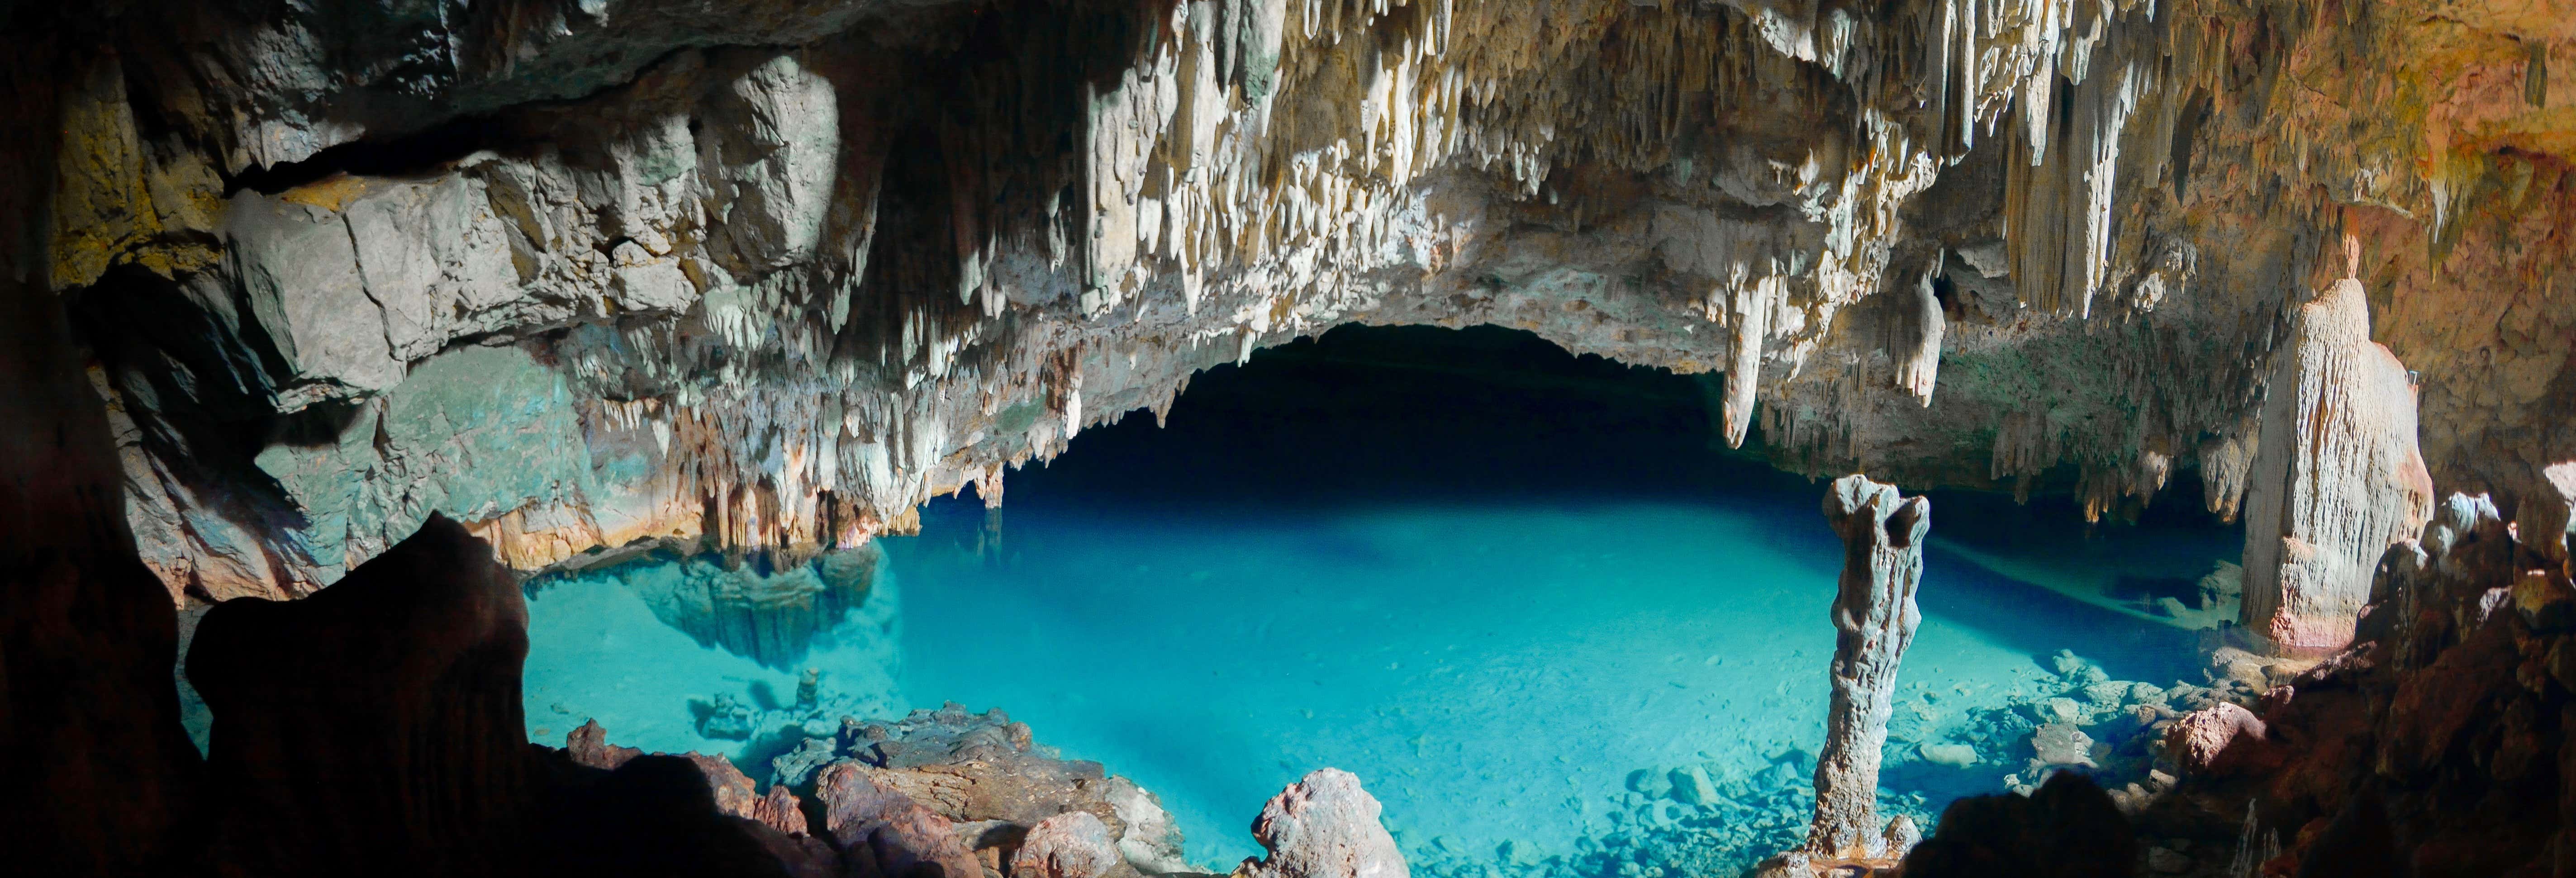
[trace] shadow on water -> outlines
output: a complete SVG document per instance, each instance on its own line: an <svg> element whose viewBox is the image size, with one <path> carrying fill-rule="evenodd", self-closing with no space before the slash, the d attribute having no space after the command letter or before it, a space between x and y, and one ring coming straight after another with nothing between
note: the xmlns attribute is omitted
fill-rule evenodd
<svg viewBox="0 0 2576 878"><path fill-rule="evenodd" d="M2199 641L2197 632L2143 622L2109 609L2080 601L2044 586L2001 575L1934 545L1926 547L1926 572L1917 600L1925 614L2030 655L2036 667L2053 670L2049 659L2064 645L2064 632L2081 631L2096 635L2077 653L2103 668L2114 679L2153 681L2160 685L2193 674L2198 664L2192 660Z"/></svg>

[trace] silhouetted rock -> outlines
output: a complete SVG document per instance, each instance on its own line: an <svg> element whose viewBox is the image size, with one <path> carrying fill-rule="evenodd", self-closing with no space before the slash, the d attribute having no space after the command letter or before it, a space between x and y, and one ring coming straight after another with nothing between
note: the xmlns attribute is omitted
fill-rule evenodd
<svg viewBox="0 0 2576 878"><path fill-rule="evenodd" d="M2029 797L2009 794L1978 796L1957 801L1945 810L1934 835L1923 840L1902 862L1904 878L2122 878L2135 874L2138 852L2133 830L2106 793L2088 778L2072 772L2058 772Z"/></svg>
<svg viewBox="0 0 2576 878"><path fill-rule="evenodd" d="M201 760L180 727L180 706L171 675L179 635L171 595L135 555L110 419L67 338L60 295L0 272L0 753L0 869L24 875L117 876L163 873L192 845L205 814L197 800ZM47 51L0 52L0 111L53 135L49 119L59 70ZM18 195L39 197L48 187L29 176L43 151L0 147L0 213L37 210ZM88 87L75 81L67 93L78 95ZM14 247L0 243L0 263ZM42 81L38 89L8 87Z"/></svg>
<svg viewBox="0 0 2576 878"><path fill-rule="evenodd" d="M685 757L641 754L627 759L611 773L574 767L570 776L553 778L519 848L502 865L501 874L542 878L576 875L614 875L623 878L803 878L808 875L831 875L838 861L815 840L792 838L753 821L721 814L710 806L713 796L704 768ZM819 856L824 869L809 868Z"/></svg>
<svg viewBox="0 0 2576 878"><path fill-rule="evenodd" d="M490 545L435 514L419 531L315 596L287 603L241 598L215 606L199 626L188 661L189 674L214 715L209 756L216 858L228 872L251 875L340 875L388 871L446 875L495 870L531 797L519 675L527 649L525 605L515 579L494 560Z"/></svg>

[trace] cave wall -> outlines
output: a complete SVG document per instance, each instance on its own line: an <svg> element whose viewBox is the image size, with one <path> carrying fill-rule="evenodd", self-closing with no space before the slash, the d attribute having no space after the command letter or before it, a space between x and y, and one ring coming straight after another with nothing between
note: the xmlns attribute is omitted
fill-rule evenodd
<svg viewBox="0 0 2576 878"><path fill-rule="evenodd" d="M247 0L170 9L19 10L21 40L62 45L64 75L24 86L61 109L40 151L47 209L0 221L36 245L11 271L67 303L115 429L138 548L175 599L308 595L440 513L464 522L522 570L649 538L785 552L792 560L910 526L917 503L970 482L996 500L1007 468L1058 453L1080 428L1169 403L1195 370L1345 322L1514 325L1581 352L1712 376L1727 433L1796 472L1867 471L1909 485L2075 492L2092 516L2132 511L2173 478L2203 478L2212 509L2232 516L2244 491L2274 358L2300 302L2346 275L2367 290L2372 336L2418 373L2423 455L2441 488L2556 501L2540 472L2576 454L2575 299L2566 229L2576 216L2576 73L2576 10L2561 4L2134 2L1370 2L1261 0L996 2L413 2L324 11Z"/></svg>

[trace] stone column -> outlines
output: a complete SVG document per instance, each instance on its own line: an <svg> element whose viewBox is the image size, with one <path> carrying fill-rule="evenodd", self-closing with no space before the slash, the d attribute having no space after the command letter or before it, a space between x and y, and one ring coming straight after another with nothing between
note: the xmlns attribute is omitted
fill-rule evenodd
<svg viewBox="0 0 2576 878"><path fill-rule="evenodd" d="M2431 516L2432 485L2417 445L2416 395L2405 368L2387 348L2371 341L2366 296L2359 282L2348 277L2299 307L2290 340L2277 354L2247 487L2242 623L2286 655L2322 655L2342 648L2353 639L2358 612L2367 600L2376 565L2390 544L2419 533Z"/></svg>
<svg viewBox="0 0 2576 878"><path fill-rule="evenodd" d="M1900 660L1911 642L1921 618L1915 599L1922 568L1922 542L1930 524L1927 498L1901 498L1896 487L1853 474L1836 481L1824 501L1822 512L1846 544L1845 563L1830 614L1837 631L1828 730L1816 773L1817 808L1805 851L1814 856L1850 859L1886 856L1874 806L1883 744Z"/></svg>

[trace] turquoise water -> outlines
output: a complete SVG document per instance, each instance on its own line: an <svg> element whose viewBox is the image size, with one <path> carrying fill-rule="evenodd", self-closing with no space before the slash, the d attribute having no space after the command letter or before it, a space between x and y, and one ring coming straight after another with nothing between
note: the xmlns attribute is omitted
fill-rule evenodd
<svg viewBox="0 0 2576 878"><path fill-rule="evenodd" d="M1069 757L1097 760L1157 794L1185 832L1189 860L1217 872L1256 852L1247 827L1268 796L1320 765L1352 770L1385 805L1386 820L1413 857L1520 862L1567 856L1670 805L1634 791L1635 779L1695 765L1726 789L1773 789L1794 800L1822 736L1832 635L1826 616L1842 551L1816 509L1824 486L1709 452L1695 391L1597 366L1492 369L1528 352L1502 345L1459 354L1485 370L1419 370L1330 346L1200 380L1162 431L1136 421L1086 432L1054 466L1015 473L1004 512L991 520L972 499L935 502L920 536L879 540L887 557L866 610L818 640L799 666L818 668L839 704L896 712L950 702L1005 709ZM1883 786L1890 806L1934 813L1952 797L1996 791L2015 770L2010 742L1980 743L1981 764L1956 768L1920 759L1916 744L1969 740L1996 712L2064 689L2050 663L2060 649L2082 654L2114 679L2199 682L2195 632L2156 622L2123 603L2122 584L2187 582L2233 556L2233 532L2200 521L2085 530L2065 510L1936 495L1919 635L1905 662ZM528 687L532 738L548 742L593 715L623 744L728 753L760 777L782 740L702 738L690 713L720 690L774 706L798 675L699 644L657 621L622 579L666 574L631 568L547 584L534 598Z"/></svg>
<svg viewBox="0 0 2576 878"><path fill-rule="evenodd" d="M1370 507L1290 516L1094 506L1011 510L998 548L982 553L889 541L908 604L902 687L916 705L1003 706L1069 754L1101 761L1157 793L1182 823L1192 861L1216 865L1255 853L1245 828L1266 797L1318 765L1355 771L1381 801L1402 842L1484 851L1513 840L1544 853L1570 853L1578 836L1599 832L1632 770L1709 763L1740 777L1821 743L1833 635L1826 618L1841 550L1803 494L1698 502L1582 500ZM2184 639L1935 551L1921 595L1926 618L1900 677L1903 688L2002 693L2039 675L2055 650L2074 649L2119 678L2174 680L2189 673ZM1996 790L2003 771L1936 768L1890 786L1939 797Z"/></svg>

